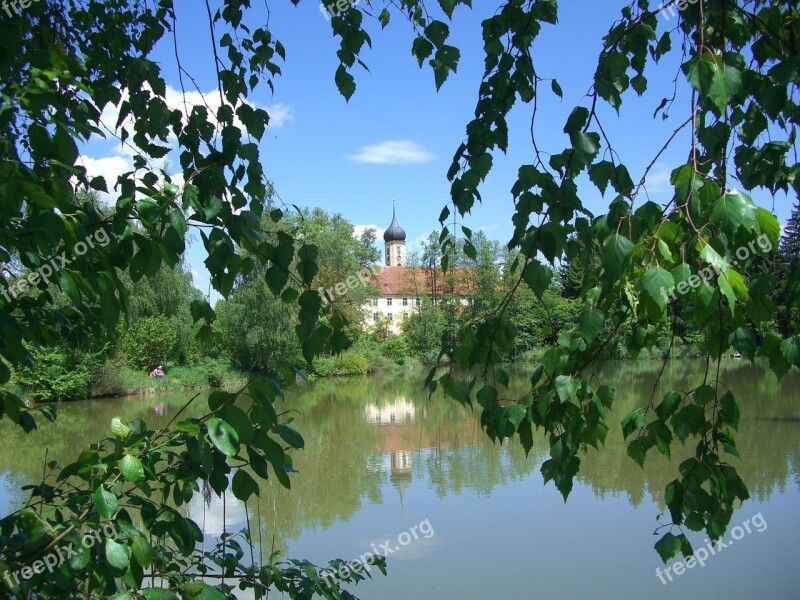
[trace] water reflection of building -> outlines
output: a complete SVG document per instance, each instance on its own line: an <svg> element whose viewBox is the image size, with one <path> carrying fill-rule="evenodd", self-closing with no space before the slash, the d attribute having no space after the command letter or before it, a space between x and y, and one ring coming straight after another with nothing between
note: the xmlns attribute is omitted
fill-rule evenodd
<svg viewBox="0 0 800 600"><path fill-rule="evenodd" d="M392 399L387 405L379 406L375 403L369 403L365 408L365 416L368 423L376 424L412 423L415 421L416 411L415 405L404 398Z"/></svg>
<svg viewBox="0 0 800 600"><path fill-rule="evenodd" d="M390 481L398 492L402 508L405 491L413 480L412 467L412 456L410 450L402 449L404 450L396 450L391 453L391 458Z"/></svg>
<svg viewBox="0 0 800 600"><path fill-rule="evenodd" d="M430 449L437 453L446 448L469 446L474 447L483 443L485 434L481 430L480 424L465 411L461 411L460 418L452 419L439 425L425 424L428 413L427 403L421 402L418 406L401 396L393 400L380 403L371 402L366 405L363 412L365 420L374 426L375 454L368 457L366 467L369 472L375 473L380 472L387 473L389 481L397 491L402 504L405 493L413 480L414 458L419 459L421 451Z"/></svg>
<svg viewBox="0 0 800 600"><path fill-rule="evenodd" d="M401 396L379 407L376 403L368 403L364 410L365 417L368 423L380 426L381 433L386 435L387 444L381 444L381 450L388 453L389 463L390 481L397 491L402 505L405 493L413 478L412 471L412 447L403 431L408 432L408 426L412 426L412 431L416 418L416 406ZM369 462L368 467L374 470L380 465L384 471L386 466L383 460Z"/></svg>

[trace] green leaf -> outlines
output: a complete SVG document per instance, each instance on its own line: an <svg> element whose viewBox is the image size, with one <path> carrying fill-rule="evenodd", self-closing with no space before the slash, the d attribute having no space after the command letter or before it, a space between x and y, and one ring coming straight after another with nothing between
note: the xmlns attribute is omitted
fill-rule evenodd
<svg viewBox="0 0 800 600"><path fill-rule="evenodd" d="M211 417L207 423L209 437L216 448L225 455L229 457L237 456L239 449L239 439L237 434L233 427L225 421L217 417Z"/></svg>
<svg viewBox="0 0 800 600"><path fill-rule="evenodd" d="M784 340L781 345L781 351L788 364L795 366L800 367L800 337L796 336L792 336Z"/></svg>
<svg viewBox="0 0 800 600"><path fill-rule="evenodd" d="M723 114L731 100L742 88L742 75L739 70L729 65L724 65L723 58L706 49L699 57L692 58L684 67L688 81L694 88L700 92L701 100L709 100L712 106L717 109L717 114Z"/></svg>
<svg viewBox="0 0 800 600"><path fill-rule="evenodd" d="M432 54L434 47L432 43L422 36L418 36L412 44L412 54L417 60L420 67L421 68L424 61L426 59Z"/></svg>
<svg viewBox="0 0 800 600"><path fill-rule="evenodd" d="M113 417L111 424L111 430L113 434L117 437L121 439L125 439L129 435L130 431L129 427L123 423L119 417Z"/></svg>
<svg viewBox="0 0 800 600"><path fill-rule="evenodd" d="M628 413L622 420L622 426L624 438L627 439L630 435L645 425L645 416L641 408L636 408Z"/></svg>
<svg viewBox="0 0 800 600"><path fill-rule="evenodd" d="M660 267L650 269L642 276L641 283L642 290L662 309L666 308L667 298L674 286L674 280L671 273Z"/></svg>
<svg viewBox="0 0 800 600"><path fill-rule="evenodd" d="M129 567L131 551L128 546L117 542L111 538L106 538L105 543L105 553L108 563L119 569L125 569Z"/></svg>
<svg viewBox="0 0 800 600"><path fill-rule="evenodd" d="M342 96L348 101L352 96L356 88L354 77L346 70L345 66L340 64L335 73L335 83Z"/></svg>
<svg viewBox="0 0 800 600"><path fill-rule="evenodd" d="M688 404L674 414L670 421L673 431L683 444L690 435L697 434L702 428L705 421L703 408L695 404Z"/></svg>
<svg viewBox="0 0 800 600"><path fill-rule="evenodd" d="M115 515L118 509L118 502L115 495L107 490L102 486L99 486L94 493L94 504L100 516L109 519Z"/></svg>
<svg viewBox="0 0 800 600"><path fill-rule="evenodd" d="M527 413L527 408L519 404L510 404L506 409L506 416L516 430L522 421L525 417Z"/></svg>
<svg viewBox="0 0 800 600"><path fill-rule="evenodd" d="M553 79L551 83L551 88L554 94L555 93L559 98L563 99L563 91L556 79Z"/></svg>
<svg viewBox="0 0 800 600"><path fill-rule="evenodd" d="M725 272L728 268L728 264L723 256L709 244L704 246L700 253L700 258L708 263L715 268L714 271Z"/></svg>
<svg viewBox="0 0 800 600"><path fill-rule="evenodd" d="M714 388L708 385L703 385L696 389L693 395L693 399L695 403L701 406L709 403L714 401L716 394Z"/></svg>
<svg viewBox="0 0 800 600"><path fill-rule="evenodd" d="M717 226L732 239L740 226L752 230L755 222L756 212L756 207L748 195L734 190L723 195L714 204L711 211L710 219L711 223Z"/></svg>
<svg viewBox="0 0 800 600"><path fill-rule="evenodd" d="M669 559L677 555L681 548L681 540L676 536L668 532L655 544L655 548L664 563Z"/></svg>
<svg viewBox="0 0 800 600"><path fill-rule="evenodd" d="M610 278L614 279L619 278L624 271L626 259L634 246L629 239L623 236L616 234L609 237L604 246L603 259L603 267Z"/></svg>
<svg viewBox="0 0 800 600"><path fill-rule="evenodd" d="M183 584L181 588L185 597L194 600L226 600L228 597L218 590L200 581L195 581L189 583Z"/></svg>
<svg viewBox="0 0 800 600"><path fill-rule="evenodd" d="M235 497L245 503L253 493L258 497L260 494L259 485L247 472L240 468L235 473L232 480L232 491Z"/></svg>
<svg viewBox="0 0 800 600"><path fill-rule="evenodd" d="M252 422L242 409L234 405L227 405L220 411L219 415L228 423L232 426L236 433L240 443L247 444L252 441L254 433Z"/></svg>
<svg viewBox="0 0 800 600"><path fill-rule="evenodd" d="M144 478L144 470L141 461L136 457L130 454L126 454L118 463L118 467L122 475L129 481L136 483L140 481Z"/></svg>
<svg viewBox="0 0 800 600"><path fill-rule="evenodd" d="M383 8L380 13L378 17L382 29L386 27L389 24L391 15L387 8Z"/></svg>
<svg viewBox="0 0 800 600"><path fill-rule="evenodd" d="M562 375L555 377L555 387L559 397L563 403L571 399L576 394L580 387L580 381L569 376Z"/></svg>
<svg viewBox="0 0 800 600"><path fill-rule="evenodd" d="M148 540L144 536L138 535L133 538L131 548L133 557L141 567L145 568L149 567L152 562L153 556L152 548Z"/></svg>
<svg viewBox="0 0 800 600"><path fill-rule="evenodd" d="M766 250L762 248L765 252L769 252L778 247L779 243L781 227L779 222L776 216L762 207L756 207L756 220L759 226L760 231L766 238L764 242L759 241L758 247L765 246Z"/></svg>
<svg viewBox="0 0 800 600"><path fill-rule="evenodd" d="M591 112L586 108L581 106L577 106L572 111L563 129L564 133L571 135L577 133L585 126Z"/></svg>
<svg viewBox="0 0 800 600"><path fill-rule="evenodd" d="M661 403L656 408L656 413L661 420L665 420L674 414L680 405L683 396L678 392L672 391L664 395Z"/></svg>
<svg viewBox="0 0 800 600"><path fill-rule="evenodd" d="M277 425L274 429L277 434L290 446L297 449L300 449L304 448L304 441L301 435L293 429L285 425Z"/></svg>
<svg viewBox="0 0 800 600"><path fill-rule="evenodd" d="M730 392L726 392L720 399L720 417L723 422L738 430L740 419L740 412L734 397Z"/></svg>
<svg viewBox="0 0 800 600"><path fill-rule="evenodd" d="M142 595L149 600L178 600L179 598L177 594L171 590L158 588L147 588L142 590Z"/></svg>
<svg viewBox="0 0 800 600"><path fill-rule="evenodd" d="M602 330L605 321L603 312L594 308L588 308L583 311L579 324L579 329L583 337L590 343L597 337Z"/></svg>
<svg viewBox="0 0 800 600"><path fill-rule="evenodd" d="M543 265L537 259L532 259L525 267L523 274L523 278L532 291L540 297L543 296L550 285L552 280L552 272Z"/></svg>
<svg viewBox="0 0 800 600"><path fill-rule="evenodd" d="M571 139L572 145L576 152L577 156L582 163L587 165L591 163L594 158L598 153L600 148L600 137L598 133L594 132L578 132L571 135Z"/></svg>

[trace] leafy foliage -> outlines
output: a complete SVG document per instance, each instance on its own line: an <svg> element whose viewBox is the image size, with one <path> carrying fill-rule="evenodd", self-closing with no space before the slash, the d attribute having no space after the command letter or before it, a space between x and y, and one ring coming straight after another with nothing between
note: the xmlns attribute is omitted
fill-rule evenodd
<svg viewBox="0 0 800 600"><path fill-rule="evenodd" d="M165 316L155 316L142 318L128 327L121 338L120 347L131 366L146 370L153 370L158 364L162 363L174 346L177 339L176 331L172 328L172 324Z"/></svg>
<svg viewBox="0 0 800 600"><path fill-rule="evenodd" d="M532 163L521 165L510 188L515 204L504 293L495 306L461 321L455 302L428 312L405 333L412 351L429 359L447 356L454 368L442 374L431 371L427 383L466 404L480 404L484 429L494 439L515 436L530 451L534 427L548 438L551 453L540 470L567 498L581 464L581 453L604 442L615 393L592 376L592 366L619 334L633 352L652 346L678 314L687 330L700 332L704 349L716 360L732 346L748 358L763 357L779 377L800 363L797 338L768 332L777 280L769 272L751 276L752 257L736 262L738 249L767 236L777 246L776 216L752 202L750 192L800 193L794 148L800 67L796 5L775 0L689 3L675 27L662 32L654 2L639 0L626 6L603 40L588 95L572 110L563 127L565 146L541 150L534 135ZM269 30L245 25L246 0L230 0L208 14L219 84L220 106L169 107L161 67L150 58L154 45L174 31L176 17L171 0L135 4L122 0L34 2L17 18L0 20L0 260L9 265L1 290L102 230L110 243L75 257L50 285L40 280L23 295L5 293L0 310L0 386L28 361L27 346L47 347L69 336L110 333L130 306L122 272L135 284L179 263L188 228L198 228L214 288L227 298L238 285L290 307L302 360L347 347L347 313L323 302L313 283L320 270L320 244L295 227L278 227L286 207L273 207L258 148L270 116L247 101L265 85L272 89L286 51ZM55 512L45 518L27 508L0 521L4 563L12 565L73 535L81 525L97 528L115 507L109 493L129 501L113 518L125 535L82 555L37 591L54 595L75 593L77 580L67 570L88 571L86 596L140 590L145 568L155 567L171 590L142 592L149 597L218 596L224 592L188 577L200 531L175 510L152 499L152 490L185 503L199 478L219 494L228 486L231 463L246 451L255 474L288 486L291 461L285 451L299 441L275 416L276 381L252 385L250 415L243 420L230 395L216 394L207 414L155 433L140 422L128 424L129 436L95 444L58 475L76 481L75 493L43 484L36 492ZM642 403L623 423L632 459L643 465L651 448L669 456L675 439L695 445L694 456L682 462L666 492L671 521L656 548L663 559L692 550L680 528L706 531L713 540L723 535L735 507L749 495L728 455L736 456L737 402L713 373L709 371L692 391ZM479 257L469 229L461 242L448 217L467 214L481 199L479 188L509 144L508 114L519 104L537 107L540 94L564 95L558 82L540 75L533 45L542 30L558 22L557 0L507 0L482 22L484 69L473 116L449 167L450 201L441 213L439 268L450 285L459 243L473 262ZM692 92L683 121L666 145L685 140L687 161L671 171L672 199L663 207L643 198L648 172L635 184L603 128L605 105L619 114L622 103L647 90L648 63L668 63L667 56L680 62L678 80ZM554 321L547 303L553 268L562 257L588 266L597 252L601 258L595 281L582 283L580 314L573 328L552 327L553 344L532 373L526 394L508 400L502 360L521 334L512 313L521 289ZM386 28L393 12L402 13L412 28L411 52L420 67L429 67L437 90L456 72L462 53L449 42L450 24L468 0L441 0L441 17L417 0L386 4L377 24ZM79 144L103 133L100 115L106 107L119 110L118 140L135 148L134 168L113 183L89 178L79 162ZM329 21L340 46L333 80L346 99L357 90L352 70L371 41L364 10L352 4ZM288 590L291 597L350 594L320 587L317 570L305 563L280 563L260 572L237 564L245 588ZM35 421L18 397L5 390L0 394L0 414L30 431ZM592 216L582 200L584 173L600 192L612 195L606 214ZM212 336L215 313L205 300L195 297L190 308L201 338ZM184 184L180 189L156 163L170 151L166 140L175 140ZM114 189L115 204L108 214L77 191ZM799 270L792 269L785 286L784 305L797 306ZM662 293L693 278L699 283L670 303ZM236 478L235 493L245 498L258 491L244 475ZM679 109L666 97L653 116ZM214 564L222 570L229 542L225 539ZM295 374L288 363L279 368L283 381L292 382ZM70 302L56 302L57 290Z"/></svg>

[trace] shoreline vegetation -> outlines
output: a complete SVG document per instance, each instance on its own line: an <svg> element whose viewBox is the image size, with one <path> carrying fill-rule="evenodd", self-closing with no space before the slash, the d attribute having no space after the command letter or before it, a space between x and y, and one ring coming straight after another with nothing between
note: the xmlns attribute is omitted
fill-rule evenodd
<svg viewBox="0 0 800 600"><path fill-rule="evenodd" d="M205 390L241 387L258 372L239 369L225 361L204 361L194 365L176 365L168 369L166 377L153 377L136 369L124 365L104 364L93 380L83 392L72 397L59 397L47 393L56 387L57 381L41 382L36 386L25 387L13 381L11 386L28 405L133 396L156 396L166 393L194 390ZM309 382L352 377L367 377L390 373L405 373L411 371L425 371L433 366L413 358L405 357L392 358L370 352L366 354L350 349L339 354L319 357L311 368L304 371ZM664 353L655 348L636 357L609 356L607 360L628 361L645 363L664 360ZM674 347L669 360L677 360L702 357L701 353L686 345ZM505 364L518 365L539 363L547 347L538 351L533 350ZM722 357L728 359L739 358L731 351ZM447 367L449 363L444 360L436 366Z"/></svg>

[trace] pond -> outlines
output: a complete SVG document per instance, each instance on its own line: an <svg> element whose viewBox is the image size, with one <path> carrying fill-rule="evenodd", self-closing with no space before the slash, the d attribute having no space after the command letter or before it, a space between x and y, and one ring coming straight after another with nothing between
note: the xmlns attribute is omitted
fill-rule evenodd
<svg viewBox="0 0 800 600"><path fill-rule="evenodd" d="M551 483L545 486L538 468L548 455L547 443L540 435L528 457L516 440L494 445L481 430L477 413L436 395L430 400L421 388L423 374L324 381L298 386L278 407L292 412L307 447L295 455L296 474L289 492L273 482L262 484L261 498L248 502L249 518L262 524L257 536L265 558L273 548L322 564L335 557L350 561L375 550L387 554L388 576L372 570L376 578L349 589L361 599L606 598L681 598L705 596L739 599L799 597L800 578L795 559L800 537L800 372L791 372L780 383L760 366L732 360L722 364L722 381L734 391L743 413L737 442L744 461L731 458L750 490L751 499L735 512L722 546L691 568L672 567L668 574L653 548L658 515L664 511L663 488L676 476L678 463L693 452L693 444L674 446L672 461L652 453L643 472L626 454L619 426L620 417L649 398L660 362L609 362L600 377L617 390L617 401L605 450L583 456L581 471L567 503ZM165 425L191 394L172 394L168 396L95 400L60 406L58 423L26 436L3 423L0 427L0 515L25 501L19 486L38 481L46 455L64 464L90 441L105 435L112 417L143 418L152 426ZM205 503L198 494L187 509L210 537L246 527L245 507L231 495ZM673 361L667 366L660 389L687 388L696 383L702 364L697 361ZM696 549L707 546L701 533L689 535ZM516 384L524 386L526 368L518 368Z"/></svg>

